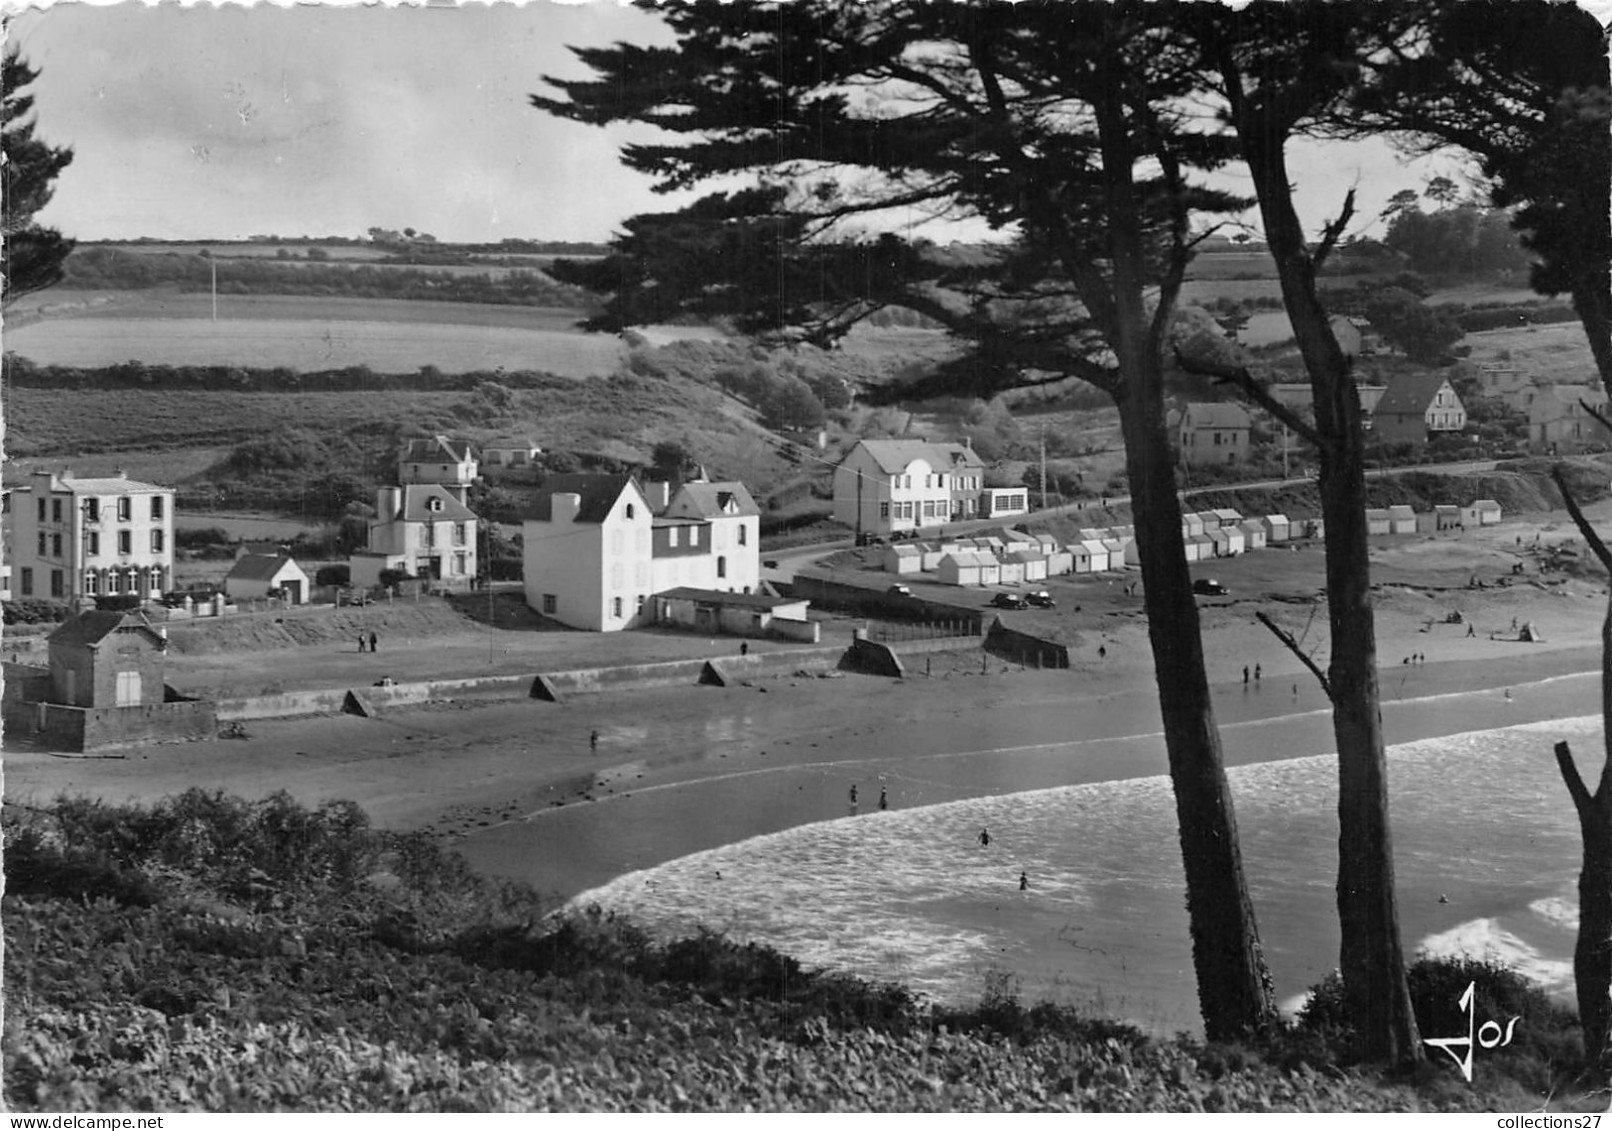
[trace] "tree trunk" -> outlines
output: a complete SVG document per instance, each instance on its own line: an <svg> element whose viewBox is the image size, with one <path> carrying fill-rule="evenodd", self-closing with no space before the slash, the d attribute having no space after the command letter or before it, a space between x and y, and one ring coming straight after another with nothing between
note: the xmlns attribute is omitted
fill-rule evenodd
<svg viewBox="0 0 1612 1131"><path fill-rule="evenodd" d="M1603 292L1600 280L1592 278L1575 285L1572 294L1573 305L1587 336L1600 380L1604 389L1612 393L1612 297Z"/></svg>
<svg viewBox="0 0 1612 1131"><path fill-rule="evenodd" d="M1419 1060L1423 1054L1408 991L1397 911L1388 806L1387 766L1381 723L1368 548L1361 411L1348 360L1340 349L1316 290L1314 265L1292 203L1281 132L1239 121L1239 136L1255 182L1269 245L1277 264L1284 301L1311 380L1319 445L1319 488L1326 527L1325 553L1332 652L1329 670L1339 767L1339 863L1337 895L1342 939L1340 961L1346 1001L1368 1060L1398 1064Z"/></svg>
<svg viewBox="0 0 1612 1131"><path fill-rule="evenodd" d="M1101 142L1112 269L1112 323L1106 335L1117 356L1122 383L1114 392L1120 415L1144 589L1144 596L1186 880L1190 936L1205 1031L1210 1040L1230 1040L1272 1027L1278 1015L1243 868L1235 816L1207 680L1198 613L1182 541L1181 512L1166 421L1160 331L1169 318L1151 319L1144 300L1145 272L1144 241L1132 178L1133 158L1117 80L1095 104Z"/></svg>

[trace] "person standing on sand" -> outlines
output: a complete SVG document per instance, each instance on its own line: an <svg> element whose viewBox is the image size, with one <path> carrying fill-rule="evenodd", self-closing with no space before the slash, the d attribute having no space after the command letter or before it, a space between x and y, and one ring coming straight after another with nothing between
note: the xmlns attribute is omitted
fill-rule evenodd
<svg viewBox="0 0 1612 1131"><path fill-rule="evenodd" d="M1467 637L1471 638L1475 637L1475 625L1469 623Z"/></svg>
<svg viewBox="0 0 1612 1131"><path fill-rule="evenodd" d="M740 655L745 657L748 653L748 641L740 643Z"/></svg>
<svg viewBox="0 0 1612 1131"><path fill-rule="evenodd" d="M376 632L370 631L368 640L369 646L369 651L373 653L378 651L378 638Z"/></svg>
<svg viewBox="0 0 1612 1131"><path fill-rule="evenodd" d="M597 752L599 737L599 733L597 729L593 729L590 734L590 750L593 754Z"/></svg>
<svg viewBox="0 0 1612 1131"><path fill-rule="evenodd" d="M1254 679L1256 683L1259 682L1262 676L1262 668L1260 664L1256 663L1254 670Z"/></svg>
<svg viewBox="0 0 1612 1131"><path fill-rule="evenodd" d="M1245 686L1249 683L1250 676L1249 669L1245 664L1242 670L1242 681Z"/></svg>
<svg viewBox="0 0 1612 1131"><path fill-rule="evenodd" d="M358 652L362 654L365 652L365 636L360 632L357 639L358 647Z"/></svg>
<svg viewBox="0 0 1612 1131"><path fill-rule="evenodd" d="M988 847L990 843L991 839L987 829L983 828L978 838L979 844L983 847Z"/></svg>
<svg viewBox="0 0 1612 1131"><path fill-rule="evenodd" d="M849 792L849 798L850 804L854 806L858 804L858 788L856 783L852 783Z"/></svg>
<svg viewBox="0 0 1612 1131"><path fill-rule="evenodd" d="M879 810L883 811L888 809L888 804L887 791L886 787L881 786L878 802L878 806Z"/></svg>
<svg viewBox="0 0 1612 1131"><path fill-rule="evenodd" d="M1019 890L1023 891L1027 890L1029 886L1027 872L1022 870L1019 880Z"/></svg>

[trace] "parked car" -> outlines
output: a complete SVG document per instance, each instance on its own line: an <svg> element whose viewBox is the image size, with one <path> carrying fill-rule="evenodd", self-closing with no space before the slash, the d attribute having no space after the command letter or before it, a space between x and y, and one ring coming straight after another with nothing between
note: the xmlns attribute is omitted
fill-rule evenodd
<svg viewBox="0 0 1612 1131"><path fill-rule="evenodd" d="M995 608L1020 610L1029 608L1030 604L1025 597L1015 593L1005 592L998 592L993 597L990 603Z"/></svg>
<svg viewBox="0 0 1612 1131"><path fill-rule="evenodd" d="M762 562L764 568L771 569L775 569L779 568L777 559L767 559Z"/></svg>
<svg viewBox="0 0 1612 1131"><path fill-rule="evenodd" d="M1043 608L1055 608L1055 601L1049 592L1042 590L1028 593L1025 599L1032 606Z"/></svg>
<svg viewBox="0 0 1612 1131"><path fill-rule="evenodd" d="M884 544L886 538L874 532L864 532L857 536L857 546L871 546Z"/></svg>
<svg viewBox="0 0 1612 1131"><path fill-rule="evenodd" d="M1230 590L1214 579L1205 579L1201 578L1194 581L1193 586L1193 592L1198 595L1205 596L1222 596L1229 595Z"/></svg>
<svg viewBox="0 0 1612 1131"><path fill-rule="evenodd" d="M909 586L902 584L892 584L886 588L886 595L901 597L912 597L913 593Z"/></svg>

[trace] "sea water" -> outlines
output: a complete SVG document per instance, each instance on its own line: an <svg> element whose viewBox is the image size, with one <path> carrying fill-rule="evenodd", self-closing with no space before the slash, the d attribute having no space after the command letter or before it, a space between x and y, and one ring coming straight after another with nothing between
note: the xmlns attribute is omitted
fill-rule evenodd
<svg viewBox="0 0 1612 1131"><path fill-rule="evenodd" d="M866 811L732 844L627 875L575 897L570 906L619 911L667 936L713 927L736 940L766 942L812 966L898 982L942 1002L970 1004L989 987L1013 987L1026 1002L1048 1000L1094 1008L1162 1033L1198 1026L1174 800L1167 777L1150 777L949 802L903 811ZM1559 995L1570 992L1580 847L1577 820L1551 751L1556 740L1570 740L1587 783L1598 780L1603 753L1599 715L1459 734L1394 746L1389 753L1391 816L1402 930L1408 949L1493 959L1510 964ZM1245 865L1266 955L1283 1004L1290 1009L1336 965L1336 758L1325 755L1240 767L1229 772Z"/></svg>

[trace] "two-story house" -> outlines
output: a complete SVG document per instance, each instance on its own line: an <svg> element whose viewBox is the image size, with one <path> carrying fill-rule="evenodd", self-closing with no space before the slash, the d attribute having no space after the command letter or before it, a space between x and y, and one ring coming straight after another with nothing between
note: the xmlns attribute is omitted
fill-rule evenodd
<svg viewBox="0 0 1612 1131"><path fill-rule="evenodd" d="M1177 426L1180 463L1189 467L1240 463L1246 461L1249 452L1252 421L1248 412L1240 405L1227 402L1189 402L1181 412Z"/></svg>
<svg viewBox="0 0 1612 1131"><path fill-rule="evenodd" d="M1393 379L1373 412L1373 431L1382 443L1400 443L1425 444L1433 433L1443 432L1460 433L1466 426L1466 414L1464 406L1447 378L1438 373L1399 376Z"/></svg>
<svg viewBox="0 0 1612 1131"><path fill-rule="evenodd" d="M1567 385L1544 383L1522 390L1523 409L1528 415L1528 442L1532 451L1550 454L1565 454L1579 452L1592 444L1604 445L1607 438L1603 429L1590 415L1585 406L1605 415L1609 397L1598 383L1587 385Z"/></svg>
<svg viewBox="0 0 1612 1131"><path fill-rule="evenodd" d="M679 581L663 588L682 586L737 593L751 593L760 586L760 510L744 483L736 481L695 481L684 483L672 494L658 521L699 520L709 526L709 544L699 579Z"/></svg>
<svg viewBox="0 0 1612 1131"><path fill-rule="evenodd" d="M976 516L983 484L984 462L966 445L913 439L861 440L834 469L834 519L859 531L883 534L929 527Z"/></svg>
<svg viewBox="0 0 1612 1131"><path fill-rule="evenodd" d="M523 520L523 574L526 602L532 609L571 627L595 631L617 631L648 622L654 610L645 606L654 591L652 537L655 521L648 498L632 475L579 473L552 475L545 482L529 515ZM676 528L694 527L708 539L708 522L678 519ZM686 534L678 539L686 549Z"/></svg>
<svg viewBox="0 0 1612 1131"><path fill-rule="evenodd" d="M77 478L67 471L56 474L42 470L31 474L28 485L11 491L9 512L14 594L18 599L43 599L76 606L89 604L98 596L132 596L143 600L158 598L172 586L174 491L168 488L131 480L121 471L110 477Z"/></svg>
<svg viewBox="0 0 1612 1131"><path fill-rule="evenodd" d="M458 590L468 589L477 572L478 519L457 495L452 484L414 483L378 488L375 519L369 523L366 549L352 553L350 560L351 581L354 586L371 587L380 584L382 571L399 571L426 580L439 587Z"/></svg>
<svg viewBox="0 0 1612 1131"><path fill-rule="evenodd" d="M441 434L428 439L414 439L407 442L399 456L397 480L399 484L435 484L444 487L462 504L466 503L468 490L477 477L479 463L469 442L453 440Z"/></svg>

